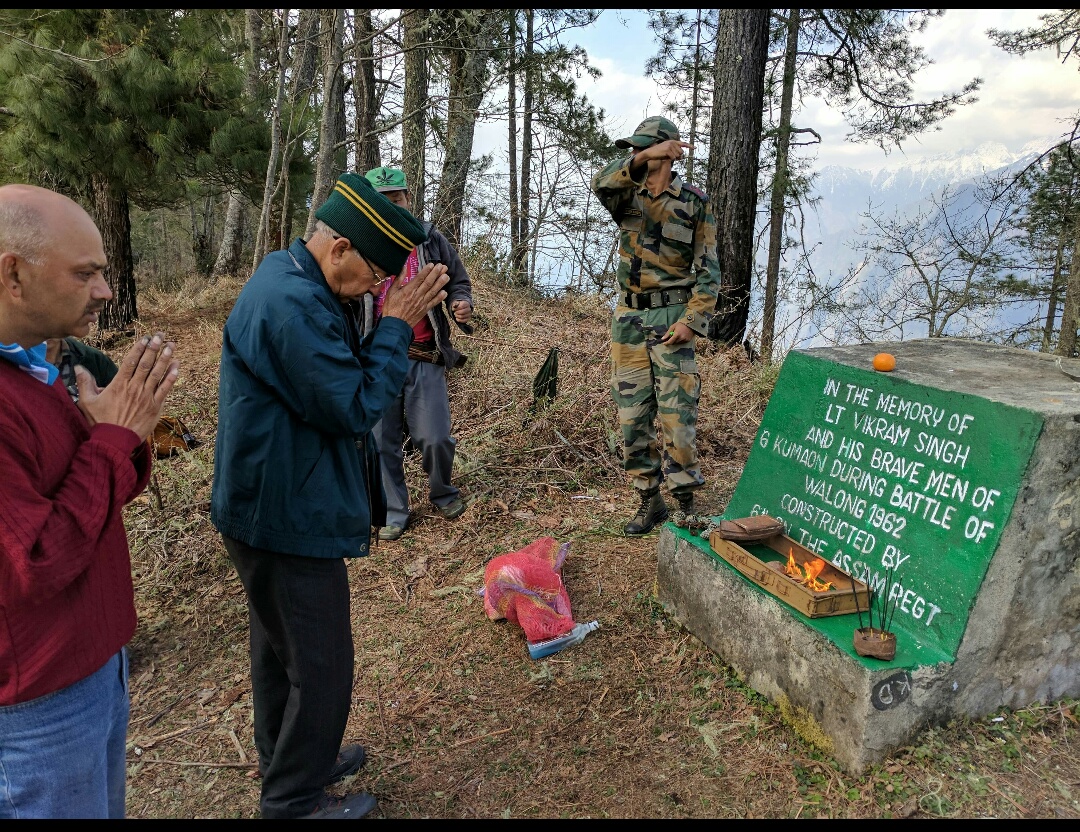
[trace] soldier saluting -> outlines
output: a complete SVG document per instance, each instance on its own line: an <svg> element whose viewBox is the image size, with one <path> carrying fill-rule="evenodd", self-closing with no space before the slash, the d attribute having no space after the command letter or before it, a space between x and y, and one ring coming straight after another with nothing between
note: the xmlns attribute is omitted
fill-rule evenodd
<svg viewBox="0 0 1080 832"><path fill-rule="evenodd" d="M645 534L669 515L659 487L664 480L679 505L676 522L683 522L693 511L693 491L705 484L697 463L696 426L700 386L694 346L696 336L705 336L716 301L721 276L716 253L716 230L711 203L704 192L685 183L671 167L692 145L681 141L677 127L665 117L647 117L631 136L615 141L617 147L631 149L631 157L608 164L592 178L592 189L620 227L619 293L612 323L612 389L623 437L625 467L641 500L636 514L623 528L627 535ZM654 425L659 414L663 437L662 453Z"/></svg>

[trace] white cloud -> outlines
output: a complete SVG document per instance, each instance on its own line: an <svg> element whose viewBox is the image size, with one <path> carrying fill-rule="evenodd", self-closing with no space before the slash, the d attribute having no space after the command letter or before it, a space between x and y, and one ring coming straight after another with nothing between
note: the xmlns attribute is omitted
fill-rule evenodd
<svg viewBox="0 0 1080 832"><path fill-rule="evenodd" d="M598 56L591 61L603 73L598 80L582 80L581 85L595 105L604 109L607 119L607 125L612 135L627 135L645 118L662 109L662 105L657 97L656 83L642 74L635 75L626 71L624 67L609 58Z"/></svg>
<svg viewBox="0 0 1080 832"><path fill-rule="evenodd" d="M887 167L942 153L971 150L986 141L996 141L1015 151L1032 141L1052 139L1069 130L1071 117L1080 112L1080 78L1075 57L1065 66L1051 49L1021 57L1009 55L994 45L985 34L988 28L1017 29L1040 25L1038 18L1052 9L950 9L941 17L930 20L924 32L915 37L933 62L916 77L915 96L925 99L958 89L976 75L984 80L976 103L959 108L936 129L909 140L888 155L875 146L857 145L844 140L849 130L839 113L820 100L806 100L797 121L820 131L824 140L817 152L818 165L837 164L867 168ZM655 82L644 76L644 62L657 50L644 13L621 10L603 14L591 31L577 33L595 65L604 73L596 82L584 78L580 83L593 103L605 109L613 133L633 128L643 117L661 109Z"/></svg>

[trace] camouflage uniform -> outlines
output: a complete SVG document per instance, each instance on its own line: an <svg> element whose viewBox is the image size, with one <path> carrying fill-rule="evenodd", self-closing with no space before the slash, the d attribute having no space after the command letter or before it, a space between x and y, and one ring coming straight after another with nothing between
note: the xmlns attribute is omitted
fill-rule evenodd
<svg viewBox="0 0 1080 832"><path fill-rule="evenodd" d="M654 489L665 479L673 495L685 494L705 484L697 464L696 425L700 385L693 342L668 347L659 341L679 321L699 336L704 336L715 306L721 274L716 254L716 228L710 201L704 192L686 184L674 172L669 187L654 198L642 181L631 180L629 159L610 163L593 177L592 189L620 227L619 295L612 323L612 394L617 406L624 444L624 466L639 491ZM654 118L641 123L635 136L616 142L621 146L679 138L677 130L667 119ZM663 434L663 457L659 450L654 422L658 414Z"/></svg>

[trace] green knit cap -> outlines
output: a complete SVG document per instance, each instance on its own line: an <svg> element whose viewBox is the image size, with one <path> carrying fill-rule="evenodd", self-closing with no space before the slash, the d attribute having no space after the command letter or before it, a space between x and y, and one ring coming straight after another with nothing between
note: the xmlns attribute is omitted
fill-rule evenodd
<svg viewBox="0 0 1080 832"><path fill-rule="evenodd" d="M410 212L394 204L375 190L365 178L355 173L343 173L337 181L329 197L317 211L315 217L348 239L357 251L374 262L388 274L399 274L410 252L428 238L420 223Z"/></svg>

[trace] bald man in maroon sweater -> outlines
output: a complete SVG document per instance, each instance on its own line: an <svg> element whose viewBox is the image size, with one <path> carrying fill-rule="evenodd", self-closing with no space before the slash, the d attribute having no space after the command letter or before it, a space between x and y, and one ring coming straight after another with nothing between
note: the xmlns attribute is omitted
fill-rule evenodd
<svg viewBox="0 0 1080 832"><path fill-rule="evenodd" d="M129 707L125 646L135 631L136 621L128 544L120 512L146 486L151 464L147 442L180 369L161 333L139 340L123 360L117 377L102 391L83 367L75 368L80 396L75 405L54 366L45 361L45 340L65 336L85 337L111 292L102 274L107 264L101 236L88 214L75 202L52 191L25 185L0 186L0 818L115 818L124 816L126 735Z"/></svg>

